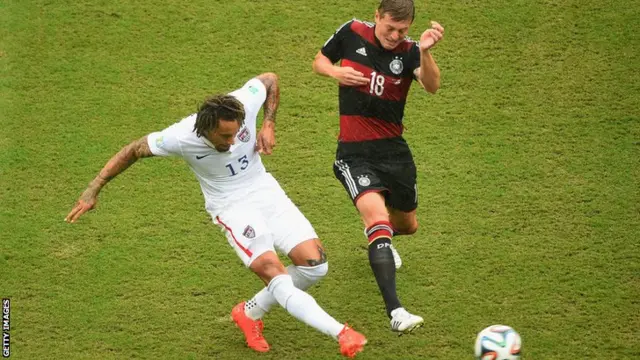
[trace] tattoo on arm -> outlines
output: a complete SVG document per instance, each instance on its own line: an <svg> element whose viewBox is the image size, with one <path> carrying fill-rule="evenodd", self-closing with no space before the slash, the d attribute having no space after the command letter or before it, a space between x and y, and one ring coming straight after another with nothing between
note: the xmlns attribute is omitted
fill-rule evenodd
<svg viewBox="0 0 640 360"><path fill-rule="evenodd" d="M309 266L315 266L320 265L327 262L327 258L325 253L322 247L318 246L319 258L320 259L307 259L307 262Z"/></svg>
<svg viewBox="0 0 640 360"><path fill-rule="evenodd" d="M263 106L264 112L264 121L268 121L275 122L276 117L276 113L279 105L280 94L278 80L278 76L274 73L264 73L256 77L263 82L266 88L267 93L265 102Z"/></svg>
<svg viewBox="0 0 640 360"><path fill-rule="evenodd" d="M111 158L96 177L91 181L86 190L82 194L80 198L86 202L90 202L96 198L102 188L112 179L122 172L140 158L153 156L147 142L147 135L125 146L115 155Z"/></svg>
<svg viewBox="0 0 640 360"><path fill-rule="evenodd" d="M127 145L111 158L96 177L89 185L82 196L89 198L97 196L103 186L134 163L141 158L154 156L147 143L147 136L145 136Z"/></svg>
<svg viewBox="0 0 640 360"><path fill-rule="evenodd" d="M107 181L112 179L125 170L131 165L141 158L153 156L147 142L147 136L145 136L137 140L136 140L122 148L119 152L110 159L100 172L98 176Z"/></svg>

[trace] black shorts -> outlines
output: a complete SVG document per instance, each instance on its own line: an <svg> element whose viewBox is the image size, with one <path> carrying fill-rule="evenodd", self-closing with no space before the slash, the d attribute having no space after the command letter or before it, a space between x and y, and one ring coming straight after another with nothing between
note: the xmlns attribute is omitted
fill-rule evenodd
<svg viewBox="0 0 640 360"><path fill-rule="evenodd" d="M354 204L361 195L371 191L380 192L385 198L387 206L405 212L414 211L417 207L417 196L416 167L410 152L391 159L373 159L366 157L353 157L337 158L333 167L335 176L343 185Z"/></svg>

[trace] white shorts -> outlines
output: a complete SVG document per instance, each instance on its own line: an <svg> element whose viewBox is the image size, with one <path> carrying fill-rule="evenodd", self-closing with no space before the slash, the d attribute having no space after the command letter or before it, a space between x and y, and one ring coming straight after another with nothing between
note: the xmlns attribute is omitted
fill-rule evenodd
<svg viewBox="0 0 640 360"><path fill-rule="evenodd" d="M305 241L318 238L317 234L310 223L306 218L289 198L272 175L267 173L258 183L255 189L237 200L214 217L213 221L225 234L229 243L233 247L240 258L247 267L259 256L268 251L278 251L286 255L296 246Z"/></svg>

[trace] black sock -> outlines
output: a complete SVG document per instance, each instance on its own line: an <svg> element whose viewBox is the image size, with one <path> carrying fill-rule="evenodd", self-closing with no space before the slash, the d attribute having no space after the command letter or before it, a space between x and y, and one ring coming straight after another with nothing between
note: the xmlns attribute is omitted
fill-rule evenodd
<svg viewBox="0 0 640 360"><path fill-rule="evenodd" d="M380 237L369 244L369 261L380 290L386 306L387 313L389 317L392 310L402 307L396 293L396 286L395 277L396 269L392 253L390 247L391 243L391 239L387 237Z"/></svg>

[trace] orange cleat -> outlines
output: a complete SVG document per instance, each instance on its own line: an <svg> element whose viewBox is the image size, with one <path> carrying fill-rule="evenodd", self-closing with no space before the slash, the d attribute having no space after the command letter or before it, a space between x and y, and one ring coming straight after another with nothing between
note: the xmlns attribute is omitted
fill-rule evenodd
<svg viewBox="0 0 640 360"><path fill-rule="evenodd" d="M355 357L357 353L361 352L364 348L364 346L367 342L365 336L351 328L346 323L344 328L338 335L338 340L340 347L341 354L347 357L351 358Z"/></svg>
<svg viewBox="0 0 640 360"><path fill-rule="evenodd" d="M241 302L232 309L231 315L234 321L244 334L248 346L258 352L268 352L270 348L266 340L262 335L262 331L264 327L262 320L253 320L246 315L244 310L245 302Z"/></svg>

